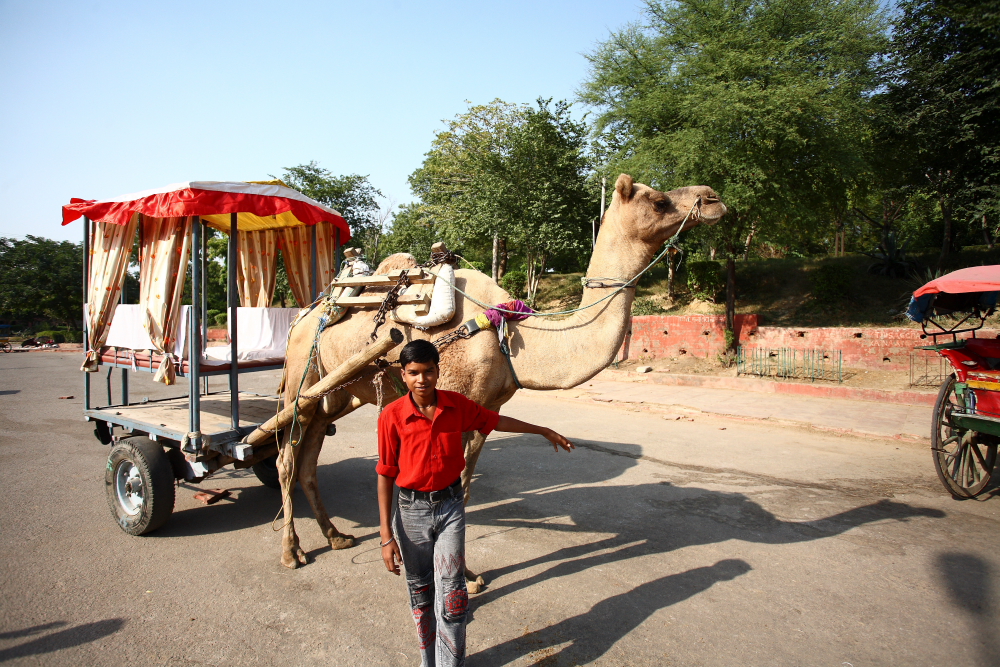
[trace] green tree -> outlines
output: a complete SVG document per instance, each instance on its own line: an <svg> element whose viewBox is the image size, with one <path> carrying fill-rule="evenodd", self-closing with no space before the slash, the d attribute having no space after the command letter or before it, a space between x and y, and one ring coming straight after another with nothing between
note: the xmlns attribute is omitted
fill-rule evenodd
<svg viewBox="0 0 1000 667"><path fill-rule="evenodd" d="M529 278L529 299L533 296L537 281L554 255L579 253L586 246L589 235L589 214L594 204L587 188L586 125L572 119L569 103L538 99L537 106L515 105L495 99L491 104L474 106L448 123L447 128L437 134L423 164L409 177L412 190L422 200L421 216L435 220L435 229L451 246L490 254L493 278L499 281L507 270L508 258L515 255L525 265Z"/></svg>
<svg viewBox="0 0 1000 667"><path fill-rule="evenodd" d="M0 237L0 314L7 318L32 321L47 319L76 328L82 321L82 250L80 244L28 235L24 240Z"/></svg>
<svg viewBox="0 0 1000 667"><path fill-rule="evenodd" d="M909 152L910 184L936 198L944 225L939 263L945 260L956 242L956 215L969 221L993 217L995 226L1000 206L1000 82L996 69L1000 59L1000 2L996 0L903 0L899 4L885 76L884 103L896 130L884 147L889 152Z"/></svg>
<svg viewBox="0 0 1000 667"><path fill-rule="evenodd" d="M440 232L433 216L426 205L420 203L402 204L394 215L389 232L385 239L384 246L386 254L399 253L403 252L411 254L420 261L425 261L430 257L431 247L439 238Z"/></svg>
<svg viewBox="0 0 1000 667"><path fill-rule="evenodd" d="M598 109L596 129L601 151L607 156L606 173L625 171L661 190L698 183L713 186L729 207L731 213L717 226L697 231L727 255L727 324L731 329L735 310L735 261L751 231L765 239L780 228L815 220L813 211L836 204L843 212L849 183L864 168L860 146L868 127L868 96L877 83L872 58L883 49L882 18L875 0L647 0L646 23L618 31L589 56L592 70L580 93L583 100Z"/></svg>
<svg viewBox="0 0 1000 667"><path fill-rule="evenodd" d="M380 260L380 248L386 228L388 209L383 210L378 201L384 199L381 192L370 183L368 177L355 174L336 176L313 161L307 164L286 168L280 179L290 187L338 211L344 218L351 230L354 245L362 248L370 263L375 264Z"/></svg>

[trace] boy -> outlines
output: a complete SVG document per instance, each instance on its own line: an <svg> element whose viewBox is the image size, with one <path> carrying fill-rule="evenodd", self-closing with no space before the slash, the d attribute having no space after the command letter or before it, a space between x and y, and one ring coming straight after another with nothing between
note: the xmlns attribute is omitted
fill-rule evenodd
<svg viewBox="0 0 1000 667"><path fill-rule="evenodd" d="M409 393L385 407L378 420L378 494L382 556L388 570L399 576L399 563L404 564L412 611L416 624L423 667L457 667L465 664L465 626L468 603L465 575L465 516L461 474L465 465L462 433L476 430L485 435L494 430L543 435L558 449L573 450L573 443L550 429L522 422L484 408L456 392L437 390L439 354L436 348L427 340L415 340L404 346L399 359ZM392 488L395 481L399 487L398 507L392 512Z"/></svg>

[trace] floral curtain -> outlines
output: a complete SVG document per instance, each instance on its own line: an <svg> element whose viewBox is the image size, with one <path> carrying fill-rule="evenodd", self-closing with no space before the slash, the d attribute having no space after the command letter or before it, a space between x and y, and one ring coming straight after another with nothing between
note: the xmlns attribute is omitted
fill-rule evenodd
<svg viewBox="0 0 1000 667"><path fill-rule="evenodd" d="M321 222L315 226L317 237L317 278L319 285L316 290L312 290L312 242L313 226L304 226L281 229L281 248L290 285L296 301L301 307L312 303L315 294L324 290L335 276L336 230L331 223Z"/></svg>
<svg viewBox="0 0 1000 667"><path fill-rule="evenodd" d="M86 309L89 347L81 370L94 373L98 368L99 352L105 343L120 295L136 231L138 214L134 214L126 225L96 222L90 233L90 263Z"/></svg>
<svg viewBox="0 0 1000 667"><path fill-rule="evenodd" d="M238 243L239 260L237 264L237 281L241 305L245 307L258 307L265 308L271 306L275 288L277 233L274 229L248 232L238 232Z"/></svg>
<svg viewBox="0 0 1000 667"><path fill-rule="evenodd" d="M144 216L141 223L140 278L140 305L145 312L144 325L153 343L163 356L153 380L169 385L174 383L176 375L175 365L177 336L189 254L192 217L153 218Z"/></svg>

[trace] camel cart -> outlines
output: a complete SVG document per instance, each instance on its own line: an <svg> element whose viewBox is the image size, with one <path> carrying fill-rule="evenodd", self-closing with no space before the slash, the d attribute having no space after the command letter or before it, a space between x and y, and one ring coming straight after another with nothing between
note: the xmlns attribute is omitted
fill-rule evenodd
<svg viewBox="0 0 1000 667"><path fill-rule="evenodd" d="M343 243L350 239L350 229L339 213L279 183L189 182L103 201L74 200L63 208L63 225L83 217L84 373L84 417L95 424L95 437L111 449L106 468L106 491L112 514L124 532L140 536L161 526L173 511L176 479L197 483L230 463L237 468L251 467L263 483L278 488L275 439L254 446L240 441L275 414L278 397L240 391L240 374L283 368L287 333L301 309L271 308L278 251L282 252L292 292L300 305L314 302L333 278L368 269L350 248L339 275L337 271ZM205 227L228 235L227 296L228 346L207 346L206 278L209 265ZM167 386L187 387L184 393L170 398L133 400L129 393L129 376L145 372ZM139 249L140 296L137 304L124 303L120 294L135 243ZM208 377L228 377L228 390L208 392ZM106 396L99 396L92 378L105 367ZM120 370L119 396L112 395L112 375ZM354 360L355 369L338 369L353 374L372 359Z"/></svg>
<svg viewBox="0 0 1000 667"><path fill-rule="evenodd" d="M931 437L933 460L938 475L945 488L956 498L973 498L986 491L992 478L1000 442L1000 339L981 338L976 335L990 315L994 313L1000 294L1000 265L965 268L932 280L913 293L907 312L910 319L921 324L926 338L930 336L934 344L917 348L936 352L950 363L953 371L943 382L934 408Z"/></svg>

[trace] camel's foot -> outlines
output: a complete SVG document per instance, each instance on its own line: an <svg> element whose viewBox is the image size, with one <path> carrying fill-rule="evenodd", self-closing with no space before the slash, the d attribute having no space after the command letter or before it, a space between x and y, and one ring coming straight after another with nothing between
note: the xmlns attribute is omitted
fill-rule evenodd
<svg viewBox="0 0 1000 667"><path fill-rule="evenodd" d="M333 536L329 537L329 541L330 545L333 550L339 550L349 548L355 546L355 540L354 536L343 534L338 534Z"/></svg>
<svg viewBox="0 0 1000 667"><path fill-rule="evenodd" d="M305 553L297 544L287 549L283 553L281 560L282 565L290 569L294 569L301 565L306 565L308 561Z"/></svg>
<svg viewBox="0 0 1000 667"><path fill-rule="evenodd" d="M482 591L485 587L485 581L483 577L466 568L465 572L468 594L476 594Z"/></svg>

